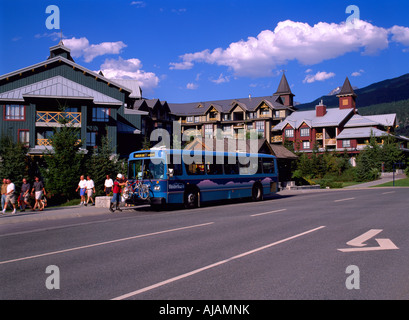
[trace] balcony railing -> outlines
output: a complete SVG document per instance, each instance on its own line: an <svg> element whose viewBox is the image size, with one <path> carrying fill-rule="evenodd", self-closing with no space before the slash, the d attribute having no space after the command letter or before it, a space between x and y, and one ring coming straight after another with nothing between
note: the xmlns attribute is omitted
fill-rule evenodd
<svg viewBox="0 0 409 320"><path fill-rule="evenodd" d="M281 136L274 136L271 138L271 142L274 143L281 142L283 141L283 137Z"/></svg>
<svg viewBox="0 0 409 320"><path fill-rule="evenodd" d="M323 133L316 133L316 139L318 140L322 140L323 138Z"/></svg>
<svg viewBox="0 0 409 320"><path fill-rule="evenodd" d="M325 145L336 145L336 139L326 139L325 141Z"/></svg>
<svg viewBox="0 0 409 320"><path fill-rule="evenodd" d="M37 141L36 145L39 146L51 146L51 140L49 139L37 139ZM78 139L77 144L81 143L81 140L79 140Z"/></svg>
<svg viewBox="0 0 409 320"><path fill-rule="evenodd" d="M81 124L81 112L57 112L41 111L37 111L36 114L36 125L40 125L53 126L59 125L63 120L67 120L69 125L80 126Z"/></svg>

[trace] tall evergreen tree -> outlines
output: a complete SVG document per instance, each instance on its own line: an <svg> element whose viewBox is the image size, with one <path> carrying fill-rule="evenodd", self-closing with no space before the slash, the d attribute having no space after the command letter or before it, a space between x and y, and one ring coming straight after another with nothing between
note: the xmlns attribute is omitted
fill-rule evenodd
<svg viewBox="0 0 409 320"><path fill-rule="evenodd" d="M12 182L14 182L18 188L19 187L23 178L27 178L28 162L27 155L27 148L23 144L19 143L14 143L10 136L2 136L0 139L0 178L10 178Z"/></svg>

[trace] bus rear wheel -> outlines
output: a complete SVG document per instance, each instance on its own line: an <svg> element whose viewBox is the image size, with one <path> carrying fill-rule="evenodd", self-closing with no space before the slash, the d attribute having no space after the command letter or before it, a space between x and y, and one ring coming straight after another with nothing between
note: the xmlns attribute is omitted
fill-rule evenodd
<svg viewBox="0 0 409 320"><path fill-rule="evenodd" d="M252 200L255 201L259 201L263 200L263 193L262 186L259 184L254 184L252 190Z"/></svg>
<svg viewBox="0 0 409 320"><path fill-rule="evenodd" d="M199 192L195 190L190 190L185 193L184 202L184 204L185 208L189 209L196 208L199 206Z"/></svg>

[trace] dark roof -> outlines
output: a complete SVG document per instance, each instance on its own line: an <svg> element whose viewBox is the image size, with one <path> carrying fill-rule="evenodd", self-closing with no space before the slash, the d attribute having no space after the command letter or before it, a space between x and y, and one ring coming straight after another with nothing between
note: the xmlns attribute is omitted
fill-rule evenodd
<svg viewBox="0 0 409 320"><path fill-rule="evenodd" d="M288 94L293 95L292 93L286 77L284 73L283 73L279 86L276 93L273 95L277 95Z"/></svg>
<svg viewBox="0 0 409 320"><path fill-rule="evenodd" d="M243 109L247 111L254 111L258 108L263 101L272 109L278 110L291 108L292 107L287 107L282 104L280 98L277 96L265 96L263 97L254 97L235 99L224 100L208 101L204 102L182 103L169 103L169 106L172 113L176 115L185 115L189 116L198 115L204 115L208 110L210 106L214 106L219 112L225 113L229 113L234 106L239 105Z"/></svg>
<svg viewBox="0 0 409 320"><path fill-rule="evenodd" d="M354 91L348 78L347 76L346 79L340 92L337 96L342 96L349 95L356 96L355 92Z"/></svg>

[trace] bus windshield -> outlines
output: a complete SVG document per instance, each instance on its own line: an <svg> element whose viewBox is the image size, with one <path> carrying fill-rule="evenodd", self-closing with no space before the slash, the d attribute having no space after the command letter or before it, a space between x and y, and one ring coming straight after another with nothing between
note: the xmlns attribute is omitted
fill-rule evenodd
<svg viewBox="0 0 409 320"><path fill-rule="evenodd" d="M139 159L137 160L133 160L129 161L129 179L151 179L155 180L160 179L165 179L165 173L164 166L163 162L156 161L155 163L149 159Z"/></svg>

